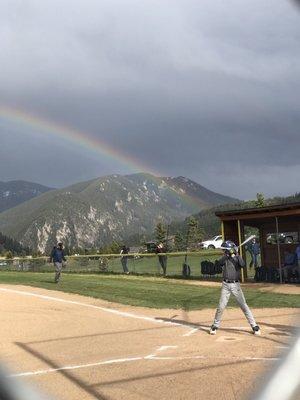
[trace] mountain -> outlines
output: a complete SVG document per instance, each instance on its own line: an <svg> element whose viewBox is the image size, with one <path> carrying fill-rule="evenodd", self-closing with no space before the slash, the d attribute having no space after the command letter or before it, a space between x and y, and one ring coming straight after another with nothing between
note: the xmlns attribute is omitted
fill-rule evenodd
<svg viewBox="0 0 300 400"><path fill-rule="evenodd" d="M30 182L22 181L17 181L1 182L0 180L0 212L1 212L14 207L43 193L44 193L52 189L45 186L38 184Z"/></svg>
<svg viewBox="0 0 300 400"><path fill-rule="evenodd" d="M184 177L158 177L148 174L134 174L125 176L117 175L107 176L73 185L63 189L49 191L18 206L0 214L0 231L16 239L24 245L43 253L48 252L57 240L62 240L69 248L98 247L102 246L113 241L121 241L133 234L151 232L158 221L165 221L182 220L189 215L218 204L230 203L237 200L213 192Z"/></svg>

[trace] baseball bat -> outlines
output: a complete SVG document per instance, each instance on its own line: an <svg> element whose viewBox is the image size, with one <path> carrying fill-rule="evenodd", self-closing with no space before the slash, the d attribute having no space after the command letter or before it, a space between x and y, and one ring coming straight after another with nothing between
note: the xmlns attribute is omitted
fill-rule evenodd
<svg viewBox="0 0 300 400"><path fill-rule="evenodd" d="M237 247L240 248L247 243L252 240L256 237L256 235L252 235L250 236L243 242Z"/></svg>

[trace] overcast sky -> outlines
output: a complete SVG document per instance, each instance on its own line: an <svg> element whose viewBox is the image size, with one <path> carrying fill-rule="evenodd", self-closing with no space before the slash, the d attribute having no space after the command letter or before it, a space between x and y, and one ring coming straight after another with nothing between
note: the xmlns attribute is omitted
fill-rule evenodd
<svg viewBox="0 0 300 400"><path fill-rule="evenodd" d="M1 11L0 16L0 104L85 132L100 139L163 175L188 177L215 191L245 199L254 198L257 192L262 192L269 196L293 194L300 191L300 10L293 1L283 0L66 0L0 0ZM40 135L29 127L0 116L0 180L23 179L57 187L107 174L134 172L134 168L66 140L60 140L49 132Z"/></svg>

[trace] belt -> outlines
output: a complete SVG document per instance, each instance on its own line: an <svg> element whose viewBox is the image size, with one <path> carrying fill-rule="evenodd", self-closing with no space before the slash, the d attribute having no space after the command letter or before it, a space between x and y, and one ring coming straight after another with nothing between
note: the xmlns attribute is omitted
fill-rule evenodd
<svg viewBox="0 0 300 400"><path fill-rule="evenodd" d="M223 282L228 283L237 283L240 281L238 280L230 280L224 279Z"/></svg>

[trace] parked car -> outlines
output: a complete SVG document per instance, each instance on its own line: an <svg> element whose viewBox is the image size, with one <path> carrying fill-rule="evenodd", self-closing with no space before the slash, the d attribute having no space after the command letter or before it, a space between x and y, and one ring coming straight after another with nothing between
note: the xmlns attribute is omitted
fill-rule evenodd
<svg viewBox="0 0 300 400"><path fill-rule="evenodd" d="M221 247L223 240L221 235L219 235L212 238L212 239L201 242L199 245L202 249L216 249L221 248Z"/></svg>
<svg viewBox="0 0 300 400"><path fill-rule="evenodd" d="M150 241L145 243L146 245L146 252L149 253L155 253L156 251L157 245L155 241Z"/></svg>
<svg viewBox="0 0 300 400"><path fill-rule="evenodd" d="M297 238L294 237L294 235L297 235L297 233L296 233L293 235L293 233L284 234L286 233L280 233L278 238L280 244L290 244L297 243ZM267 244L277 244L277 234L273 233L267 235Z"/></svg>

